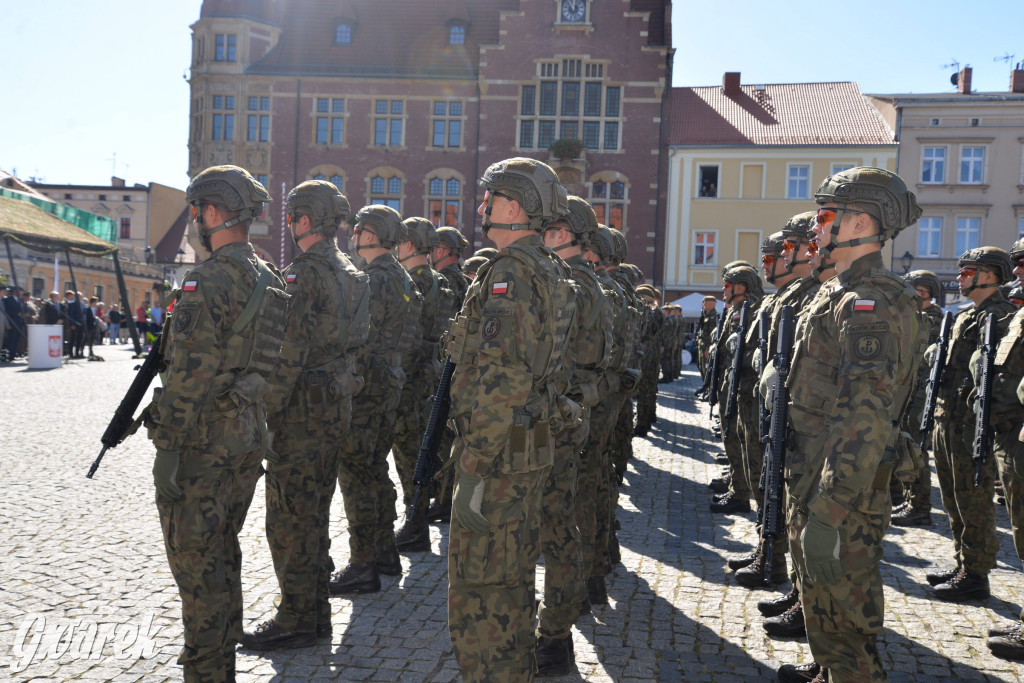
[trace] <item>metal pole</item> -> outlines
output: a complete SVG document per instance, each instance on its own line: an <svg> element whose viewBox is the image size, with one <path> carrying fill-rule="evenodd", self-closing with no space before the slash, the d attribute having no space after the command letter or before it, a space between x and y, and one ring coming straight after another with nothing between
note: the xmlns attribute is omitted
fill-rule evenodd
<svg viewBox="0 0 1024 683"><path fill-rule="evenodd" d="M18 288L18 283L13 260L9 237L5 236L4 240L11 273L11 284L16 288Z"/></svg>
<svg viewBox="0 0 1024 683"><path fill-rule="evenodd" d="M118 258L119 252L115 252L113 256L115 271L122 303L122 306L129 331L135 350L137 356L141 355L142 350L134 317L134 310L131 306L128 297L127 289Z"/></svg>
<svg viewBox="0 0 1024 683"><path fill-rule="evenodd" d="M65 252L66 258L72 285L72 289L77 295L78 289L77 284L72 265L70 254L68 249L66 247Z"/></svg>

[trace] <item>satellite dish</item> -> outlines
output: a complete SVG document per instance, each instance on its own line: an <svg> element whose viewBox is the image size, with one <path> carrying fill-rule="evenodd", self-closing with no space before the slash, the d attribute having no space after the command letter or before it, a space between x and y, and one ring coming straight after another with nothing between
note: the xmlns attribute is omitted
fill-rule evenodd
<svg viewBox="0 0 1024 683"><path fill-rule="evenodd" d="M955 73L953 73L950 78L950 80L951 84L955 86L958 85L959 76L959 72Z"/></svg>

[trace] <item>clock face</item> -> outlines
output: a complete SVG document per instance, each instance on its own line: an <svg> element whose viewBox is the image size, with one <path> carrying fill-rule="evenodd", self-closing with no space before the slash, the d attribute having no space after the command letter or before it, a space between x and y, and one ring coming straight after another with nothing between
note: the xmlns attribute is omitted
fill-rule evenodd
<svg viewBox="0 0 1024 683"><path fill-rule="evenodd" d="M561 17L563 21L570 22L581 22L585 19L586 7L585 0L561 0Z"/></svg>

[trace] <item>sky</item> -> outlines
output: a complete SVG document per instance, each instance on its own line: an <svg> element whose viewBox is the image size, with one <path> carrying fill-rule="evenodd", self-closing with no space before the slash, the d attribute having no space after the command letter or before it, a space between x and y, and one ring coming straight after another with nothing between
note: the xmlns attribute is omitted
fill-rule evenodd
<svg viewBox="0 0 1024 683"><path fill-rule="evenodd" d="M34 3L5 0L0 23L0 42L7 58L0 83L0 167L22 178L62 184L108 184L113 174L130 184L155 182L183 189L187 186L188 86L192 25L198 18L202 0L166 0L159 2L132 0L40 0ZM1012 64L1001 59L1012 54L1012 63L1024 61L1024 17L1019 0L982 0L968 4L946 0L867 0L834 4L839 10L830 15L828 2L743 0L673 2L674 86L720 85L725 71L740 71L742 84L836 81L857 81L863 93L954 92L949 80L955 62L972 67L974 90L1007 92Z"/></svg>

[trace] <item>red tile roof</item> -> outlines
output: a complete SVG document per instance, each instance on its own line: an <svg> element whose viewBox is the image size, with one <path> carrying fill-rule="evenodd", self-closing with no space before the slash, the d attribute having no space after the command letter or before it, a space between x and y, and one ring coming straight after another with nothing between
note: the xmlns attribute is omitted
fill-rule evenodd
<svg viewBox="0 0 1024 683"><path fill-rule="evenodd" d="M720 145L879 145L894 143L894 134L852 81L825 83L770 84L763 86L743 85L736 96L727 96L722 86L683 88L672 88L672 123L669 144L685 146Z"/></svg>

